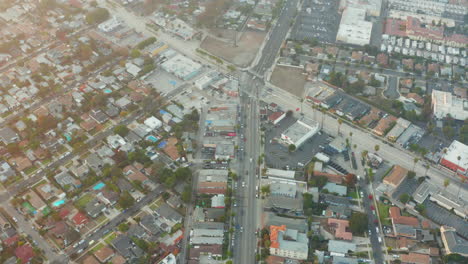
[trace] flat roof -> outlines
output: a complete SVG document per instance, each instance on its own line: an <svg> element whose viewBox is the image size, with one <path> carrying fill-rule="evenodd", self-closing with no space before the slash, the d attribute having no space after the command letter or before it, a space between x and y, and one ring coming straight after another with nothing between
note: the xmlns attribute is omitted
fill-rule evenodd
<svg viewBox="0 0 468 264"><path fill-rule="evenodd" d="M465 169L465 172L468 168L468 146L456 140L455 139L447 149L447 151L444 156L443 154L443 159L444 159ZM458 157L460 157L460 160L458 160Z"/></svg>

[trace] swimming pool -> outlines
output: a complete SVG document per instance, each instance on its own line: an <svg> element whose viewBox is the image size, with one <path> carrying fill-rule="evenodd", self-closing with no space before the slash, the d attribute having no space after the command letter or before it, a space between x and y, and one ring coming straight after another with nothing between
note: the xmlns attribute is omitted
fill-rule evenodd
<svg viewBox="0 0 468 264"><path fill-rule="evenodd" d="M54 207L58 207L64 204L65 204L65 200L63 199L56 201L52 203L53 208Z"/></svg>
<svg viewBox="0 0 468 264"><path fill-rule="evenodd" d="M66 138L67 142L70 142L72 139L71 135L67 133L65 133L64 136Z"/></svg>
<svg viewBox="0 0 468 264"><path fill-rule="evenodd" d="M93 190L99 190L105 187L105 184L102 182L97 183L95 186L92 187Z"/></svg>
<svg viewBox="0 0 468 264"><path fill-rule="evenodd" d="M103 92L106 94L108 94L112 93L112 90L108 88L106 90L105 88Z"/></svg>
<svg viewBox="0 0 468 264"><path fill-rule="evenodd" d="M156 143L159 139L156 137L152 135L150 135L146 137L146 139L154 143L155 141Z"/></svg>

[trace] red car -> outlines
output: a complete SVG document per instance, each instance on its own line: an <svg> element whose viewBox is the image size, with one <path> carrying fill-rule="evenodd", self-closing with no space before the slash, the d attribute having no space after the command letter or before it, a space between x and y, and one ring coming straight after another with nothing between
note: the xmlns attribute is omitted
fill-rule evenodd
<svg viewBox="0 0 468 264"><path fill-rule="evenodd" d="M373 195L371 193L370 195L369 193L368 198L372 200L373 199Z"/></svg>
<svg viewBox="0 0 468 264"><path fill-rule="evenodd" d="M371 210L375 210L375 208L372 204L370 207Z"/></svg>

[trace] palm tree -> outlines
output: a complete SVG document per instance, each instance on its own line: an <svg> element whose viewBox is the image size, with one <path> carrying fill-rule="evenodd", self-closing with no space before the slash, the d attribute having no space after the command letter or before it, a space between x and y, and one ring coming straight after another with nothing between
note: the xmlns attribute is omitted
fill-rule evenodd
<svg viewBox="0 0 468 264"><path fill-rule="evenodd" d="M349 135L351 140L351 144L352 144L352 140L353 132L349 132Z"/></svg>
<svg viewBox="0 0 468 264"><path fill-rule="evenodd" d="M457 194L458 200L460 198L459 195L461 188L462 185L466 182L468 178L467 178L463 176L461 180L461 184L459 185L459 189Z"/></svg>
<svg viewBox="0 0 468 264"><path fill-rule="evenodd" d="M378 152L380 148L380 147L377 143L374 148L376 152Z"/></svg>
<svg viewBox="0 0 468 264"><path fill-rule="evenodd" d="M414 164L413 167L413 171L415 171L415 167L417 163L419 160L419 158L414 158L413 160Z"/></svg>
<svg viewBox="0 0 468 264"><path fill-rule="evenodd" d="M427 173L430 167L430 166L427 162L424 166L426 170L425 171L425 176L427 176Z"/></svg>
<svg viewBox="0 0 468 264"><path fill-rule="evenodd" d="M457 173L458 169L460 165L458 164L460 164L461 156L457 156L457 160L458 160L457 164L457 168L455 170L455 176Z"/></svg>
<svg viewBox="0 0 468 264"><path fill-rule="evenodd" d="M365 159L367 157L368 153L368 151L367 150L363 150L361 153L362 158Z"/></svg>
<svg viewBox="0 0 468 264"><path fill-rule="evenodd" d="M444 187L445 189L449 186L450 182L450 179L445 179L444 182Z"/></svg>
<svg viewBox="0 0 468 264"><path fill-rule="evenodd" d="M338 118L337 122L338 120L338 135L340 135L340 128L343 122L344 121L340 118Z"/></svg>

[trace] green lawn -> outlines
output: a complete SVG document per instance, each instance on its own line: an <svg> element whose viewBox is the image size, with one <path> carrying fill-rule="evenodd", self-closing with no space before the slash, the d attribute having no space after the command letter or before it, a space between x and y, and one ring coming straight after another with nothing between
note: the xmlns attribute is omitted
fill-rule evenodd
<svg viewBox="0 0 468 264"><path fill-rule="evenodd" d="M38 168L35 166L31 166L33 167L30 167L26 169L24 170L26 171L24 171L26 175L29 175L36 171Z"/></svg>
<svg viewBox="0 0 468 264"><path fill-rule="evenodd" d="M41 162L44 166L52 162L52 158L48 158L41 161Z"/></svg>
<svg viewBox="0 0 468 264"><path fill-rule="evenodd" d="M114 239L117 238L117 233L114 232L110 234L103 240L108 244L111 244Z"/></svg>
<svg viewBox="0 0 468 264"><path fill-rule="evenodd" d="M107 219L106 215L103 214L97 218L96 221L98 224L102 224L106 221L108 221L108 217Z"/></svg>
<svg viewBox="0 0 468 264"><path fill-rule="evenodd" d="M95 197L92 194L88 193L81 197L75 202L75 206L79 208L83 208Z"/></svg>
<svg viewBox="0 0 468 264"><path fill-rule="evenodd" d="M358 193L355 191L349 193L349 197L351 197L355 199L359 199L360 198Z"/></svg>
<svg viewBox="0 0 468 264"><path fill-rule="evenodd" d="M106 245L102 243L97 244L95 247L94 246L91 250L91 253L94 253L101 249Z"/></svg>
<svg viewBox="0 0 468 264"><path fill-rule="evenodd" d="M380 220L383 226L384 225L391 225L391 222L389 218L389 208L391 207L390 205L386 205L380 202L378 202L378 208L379 212Z"/></svg>

